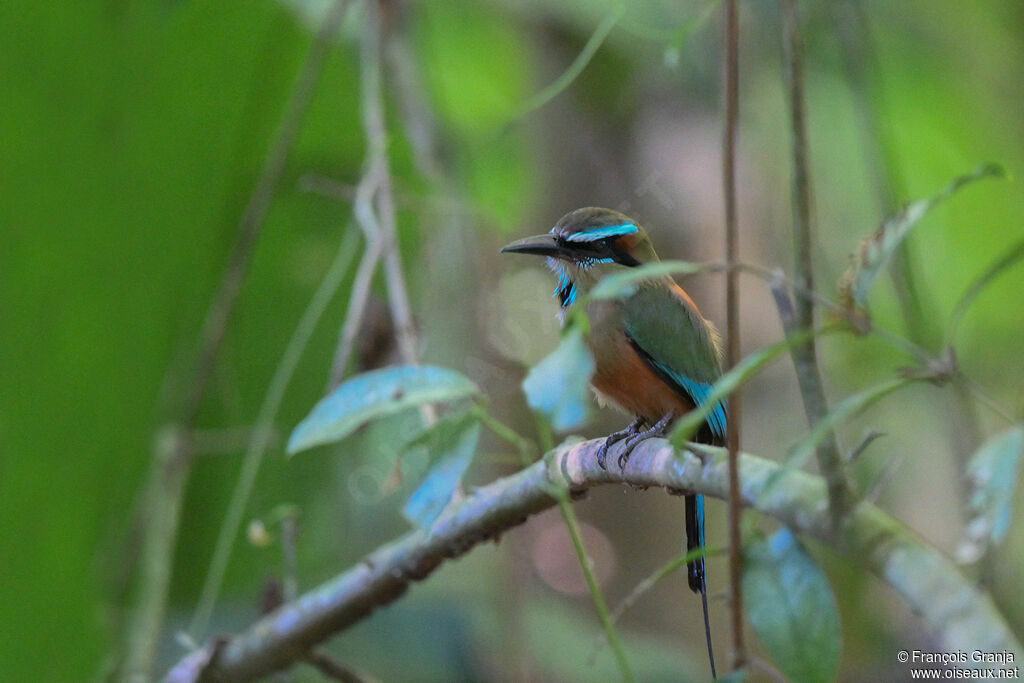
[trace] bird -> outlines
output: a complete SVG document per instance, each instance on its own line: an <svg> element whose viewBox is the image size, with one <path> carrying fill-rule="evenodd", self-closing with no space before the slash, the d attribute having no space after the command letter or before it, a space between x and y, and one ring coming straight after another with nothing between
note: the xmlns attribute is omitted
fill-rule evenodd
<svg viewBox="0 0 1024 683"><path fill-rule="evenodd" d="M617 461L624 468L633 449L644 440L667 435L675 419L707 401L721 372L721 337L713 324L703 316L694 301L668 274L644 280L621 298L587 300L586 296L605 276L659 261L648 234L637 221L615 210L586 206L563 215L547 233L524 238L503 247L501 252L544 256L557 281L554 295L560 305L560 318L565 325L568 311L583 300L589 327L587 345L595 363L590 385L600 400L635 418L628 426L607 436L597 454L598 463L606 470L608 453L613 445L625 441ZM703 496L699 494L685 495L685 533L688 553L705 546ZM701 595L712 677L716 676L708 615L704 555L687 562L688 585L692 591ZM721 447L726 442L727 408L717 401L693 439L698 442Z"/></svg>

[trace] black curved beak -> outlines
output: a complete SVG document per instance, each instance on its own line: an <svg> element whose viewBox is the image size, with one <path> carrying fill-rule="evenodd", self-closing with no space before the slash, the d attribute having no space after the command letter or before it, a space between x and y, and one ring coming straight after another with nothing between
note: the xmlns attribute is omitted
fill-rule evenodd
<svg viewBox="0 0 1024 683"><path fill-rule="evenodd" d="M542 234L521 239L503 247L499 252L530 254L554 257L564 256L566 252L565 247L559 244L555 237L550 234Z"/></svg>

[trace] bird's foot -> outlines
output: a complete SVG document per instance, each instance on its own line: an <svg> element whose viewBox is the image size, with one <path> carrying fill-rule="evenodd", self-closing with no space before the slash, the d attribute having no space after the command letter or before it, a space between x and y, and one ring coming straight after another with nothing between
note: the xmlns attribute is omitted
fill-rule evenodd
<svg viewBox="0 0 1024 683"><path fill-rule="evenodd" d="M608 451L610 447L622 440L635 436L640 430L645 421L643 417L638 417L629 425L624 429L614 432L607 437L597 453L597 461L602 469L607 469L606 464L606 459Z"/></svg>
<svg viewBox="0 0 1024 683"><path fill-rule="evenodd" d="M668 427L672 422L674 415L670 413L664 416L649 429L639 432L628 438L622 452L619 457L619 462L620 470L624 468L634 448L642 442L650 438L661 437L665 436Z"/></svg>

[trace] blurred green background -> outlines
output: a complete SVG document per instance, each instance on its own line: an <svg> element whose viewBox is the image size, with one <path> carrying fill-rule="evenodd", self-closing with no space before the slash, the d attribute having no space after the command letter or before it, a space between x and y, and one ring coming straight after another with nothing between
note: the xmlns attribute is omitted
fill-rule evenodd
<svg viewBox="0 0 1024 683"><path fill-rule="evenodd" d="M132 519L171 396L187 372L204 316L298 72L328 2L308 0L109 0L97 3L0 3L0 568L0 680L94 680L113 651L132 549ZM598 204L626 211L646 225L662 257L708 260L721 258L721 7L714 3L647 0L630 4L592 60L566 90L538 109L523 106L567 68L614 5L607 2L385 2L399 58L385 63L384 88L403 259L426 361L466 372L488 392L497 415L533 436L518 382L558 340L551 281L537 264L499 257L496 249L513 237L544 231L569 209ZM948 0L802 2L819 288L830 297L856 243L904 200L936 193L953 177L991 159L1024 176L1024 4L1011 0L969 4ZM349 203L307 189L311 179L330 179L351 190L360 177L365 147L360 117L359 39L366 13L354 2L322 72L265 223L197 423L210 449L195 461L185 500L160 663L162 671L186 652L173 638L190 620L240 463L245 428L252 424L284 347L344 235L354 230ZM616 670L606 649L593 658L599 627L557 514L548 513L452 564L328 646L341 660L382 680L603 680ZM309 589L409 527L399 513L407 489L381 493L394 459L378 426L339 446L283 459L283 440L324 391L352 277L350 272L314 334L274 423L278 434L260 472L245 520L262 519L283 502L300 508L299 585ZM962 462L983 436L1006 425L990 412L941 388L923 385L900 391L840 431L847 448L870 426L887 432L865 456L868 468L894 467L879 495L882 505L944 551L954 553L964 528ZM792 269L789 136L776 3L741 2L740 222L744 260ZM887 279L872 299L876 323L938 352L956 302L978 273L1024 235L1024 196L1018 182L986 181L961 192L918 225L908 250L923 323L908 330ZM607 596L615 604L682 544L681 500L605 486L577 506ZM843 680L877 680L892 672L897 648L928 648L930 635L886 587L822 548L812 547L833 581L843 618ZM954 341L962 369L1014 415L1024 409L1022 267L999 277L971 307ZM677 575L659 584L621 621L628 652L645 680L671 680L681 670L700 680L705 666L699 607ZM805 429L789 361L779 363L745 389L744 450L779 458ZM238 539L210 633L238 630L256 618L265 584L283 572L278 528L267 547ZM909 360L873 338L830 337L820 349L832 400L891 375ZM995 599L1018 633L1024 629L1024 601L1015 578L1024 567L1024 540L1014 532L985 566ZM782 335L766 285L743 279L743 348L748 352ZM394 361L380 274L353 370ZM424 89L426 107L412 123L433 123L435 173L421 162L394 64L404 64ZM724 325L724 279L712 274L685 283L708 317ZM468 479L480 484L514 469L503 444L486 440ZM726 508L709 502L709 542L724 546ZM712 620L723 654L728 637L725 603L712 602ZM621 416L605 412L585 433L596 437L625 424ZM726 562L710 559L710 591L726 587Z"/></svg>

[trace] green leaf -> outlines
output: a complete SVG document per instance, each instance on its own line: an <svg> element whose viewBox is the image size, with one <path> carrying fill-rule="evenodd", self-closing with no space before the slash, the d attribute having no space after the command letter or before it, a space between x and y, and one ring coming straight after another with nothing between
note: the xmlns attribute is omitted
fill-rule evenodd
<svg viewBox="0 0 1024 683"><path fill-rule="evenodd" d="M856 253L849 268L840 280L839 291L840 302L849 312L866 313L868 293L875 279L913 227L934 207L966 185L977 180L989 177L1006 177L1006 172L1000 164L989 163L981 166L973 172L956 178L942 191L934 196L912 202L896 215L886 219L875 233L861 240Z"/></svg>
<svg viewBox="0 0 1024 683"><path fill-rule="evenodd" d="M960 562L973 562L981 558L988 544L997 544L1005 539L1011 520L1013 497L1020 471L1022 455L1024 451L1024 427L1015 426L994 436L984 443L972 457L967 466L967 475L971 482L973 490L968 506L971 517L966 529L965 538L956 553Z"/></svg>
<svg viewBox="0 0 1024 683"><path fill-rule="evenodd" d="M749 619L763 645L780 670L791 680L805 682L834 682L838 668L841 646L839 621L834 597L828 581L813 559L789 530L782 528L769 539L759 539L745 547L742 581L743 603Z"/></svg>
<svg viewBox="0 0 1024 683"><path fill-rule="evenodd" d="M592 356L584 341L583 334L578 325L567 331L556 350L531 369L523 382L523 389L529 406L536 412L544 416L556 431L567 431L583 425L590 416L590 400L589 381L595 367Z"/></svg>
<svg viewBox="0 0 1024 683"><path fill-rule="evenodd" d="M429 453L430 461L426 474L403 508L403 514L413 523L428 529L449 503L463 475L473 460L480 434L480 423L478 414L471 411L444 417L411 442L406 448L425 447Z"/></svg>
<svg viewBox="0 0 1024 683"><path fill-rule="evenodd" d="M452 401L476 395L479 391L475 384L463 375L451 370L429 366L394 366L357 375L345 382L316 405L312 411L293 431L287 446L287 453L291 455L311 447L341 440L366 423L378 418L396 413L421 404Z"/></svg>
<svg viewBox="0 0 1024 683"><path fill-rule="evenodd" d="M737 365L715 382L710 393L701 404L678 420L669 437L670 442L677 447L682 447L702 425L716 405L762 368L792 347L805 343L813 337L848 329L841 325L829 325L815 331L802 331L794 333L785 339L751 353L740 361Z"/></svg>
<svg viewBox="0 0 1024 683"><path fill-rule="evenodd" d="M626 297L632 294L640 282L659 279L666 276L695 274L721 268L721 263L702 263L672 260L651 263L638 267L603 277L587 296L588 300Z"/></svg>

